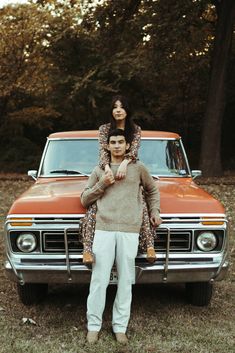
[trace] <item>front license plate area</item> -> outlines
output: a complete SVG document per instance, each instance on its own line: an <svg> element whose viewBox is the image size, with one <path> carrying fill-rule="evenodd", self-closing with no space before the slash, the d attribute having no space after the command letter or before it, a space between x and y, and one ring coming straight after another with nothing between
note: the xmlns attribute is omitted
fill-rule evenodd
<svg viewBox="0 0 235 353"><path fill-rule="evenodd" d="M110 278L110 284L117 284L118 280L118 276L116 271L111 271Z"/></svg>

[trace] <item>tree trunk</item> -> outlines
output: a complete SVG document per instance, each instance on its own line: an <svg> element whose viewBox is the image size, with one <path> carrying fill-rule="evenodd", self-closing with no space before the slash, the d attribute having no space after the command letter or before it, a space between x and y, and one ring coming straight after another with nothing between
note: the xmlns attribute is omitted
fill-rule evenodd
<svg viewBox="0 0 235 353"><path fill-rule="evenodd" d="M212 62L212 68L209 86L209 90L206 110L203 124L201 148L200 165L204 176L213 176L222 174L221 155L221 132L223 117L225 109L225 91L226 75L229 59L235 14L235 0L218 0L218 17L214 50Z"/></svg>
<svg viewBox="0 0 235 353"><path fill-rule="evenodd" d="M0 97L0 128L3 125L6 120L7 114L7 108L10 97L10 95L4 97Z"/></svg>

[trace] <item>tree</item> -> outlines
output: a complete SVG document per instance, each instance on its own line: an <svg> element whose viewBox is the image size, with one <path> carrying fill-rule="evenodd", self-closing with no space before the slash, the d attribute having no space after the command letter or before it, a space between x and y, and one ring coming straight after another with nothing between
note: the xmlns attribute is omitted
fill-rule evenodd
<svg viewBox="0 0 235 353"><path fill-rule="evenodd" d="M212 61L211 75L210 80L207 104L206 109L203 126L202 135L201 149L200 166L205 176L222 175L221 154L221 133L226 101L226 80L228 72L228 67L235 16L235 0L219 0L215 2L218 17L215 38L214 51Z"/></svg>
<svg viewBox="0 0 235 353"><path fill-rule="evenodd" d="M184 134L185 140L190 134L190 126L195 121L198 125L198 115L202 112L205 101L205 81L209 55L205 47L210 38L209 34L212 30L212 25L207 23L201 16L205 3L188 1L179 4L173 0L167 1L122 1L116 2L107 1L85 13L81 26L84 31L92 39L88 46L94 50L92 56L96 58L91 77L87 70L90 80L87 87L92 87L87 95L91 97L90 102L95 102L94 107L105 106L114 92L122 91L129 95L135 107L136 115L143 128L180 128L179 132ZM78 96L82 89L81 85L75 85L78 89L72 91ZM107 112L101 108L100 117L107 116ZM91 109L94 119L95 109ZM189 119L192 114L194 121ZM83 70L89 65L85 64ZM180 119L180 125L176 120Z"/></svg>
<svg viewBox="0 0 235 353"><path fill-rule="evenodd" d="M123 0L117 1L99 0L31 0L30 4L4 8L0 13L0 117L1 121L0 130L0 151L2 164L15 158L20 148L28 143L40 149L49 130L92 129L109 119L109 104L112 95L121 92L130 97L135 112L134 119L145 129L174 130L182 136L194 164L194 168L198 168L198 149L210 77L209 72L215 35L216 16L210 0L186 0L179 2L172 0ZM18 141L17 147L5 158L1 153L6 144L5 139L7 126ZM231 104L227 106L226 123L223 128L229 129L228 118L233 116L234 105L230 97ZM232 98L234 83L234 75L230 75L229 92ZM215 1L222 8L223 2ZM207 143L202 148L207 150Z"/></svg>
<svg viewBox="0 0 235 353"><path fill-rule="evenodd" d="M6 123L9 117L13 118L15 112L18 116L21 108L25 105L30 106L30 96L32 102L36 96L40 98L40 112L45 106L48 114L49 107L45 104L51 88L50 83L48 79L49 71L53 69L51 64L46 58L45 54L50 36L48 22L48 16L33 5L22 5L15 7L7 6L1 10L0 17L0 89L0 125ZM36 110L37 104L33 104Z"/></svg>
<svg viewBox="0 0 235 353"><path fill-rule="evenodd" d="M46 54L47 49L50 37L49 18L48 14L37 8L37 6L26 4L28 5L10 6L3 7L0 12L0 140L1 170L5 164L5 169L25 165L24 158L25 150L32 150L32 157L28 156L31 161L35 161L35 156L40 153L40 135L39 131L50 130L53 125L53 121L59 117L58 112L49 104L49 98L52 87L49 77L54 68Z"/></svg>

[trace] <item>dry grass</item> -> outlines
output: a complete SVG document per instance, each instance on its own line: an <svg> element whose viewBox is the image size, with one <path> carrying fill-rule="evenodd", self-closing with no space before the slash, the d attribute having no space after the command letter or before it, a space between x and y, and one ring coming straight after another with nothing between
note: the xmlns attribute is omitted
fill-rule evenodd
<svg viewBox="0 0 235 353"><path fill-rule="evenodd" d="M37 306L25 307L18 300L14 285L5 278L3 271L0 271L0 353L88 353L92 352L101 353L178 353L233 353L235 338L235 280L234 251L235 219L234 213L235 195L235 189L232 183L228 185L214 182L203 186L211 192L224 203L231 223L231 265L228 277L225 281L216 283L214 294L211 304L204 308L190 306L185 302L183 286L163 286L159 285L135 286L133 290L133 297L132 314L128 332L131 341L126 348L116 344L112 335L110 322L112 302L115 294L115 287L110 287L108 291L106 308L104 318L104 323L99 342L94 346L88 346L85 341L86 329L85 313L88 290L88 286L54 286L50 288L49 296L45 302ZM0 202L1 216L5 216L10 205L17 195L29 186L30 181L20 180L0 180ZM22 318L32 318L36 324L23 324ZM3 261L3 244L1 236L0 249L1 264ZM1 217L1 235L3 234L2 221Z"/></svg>

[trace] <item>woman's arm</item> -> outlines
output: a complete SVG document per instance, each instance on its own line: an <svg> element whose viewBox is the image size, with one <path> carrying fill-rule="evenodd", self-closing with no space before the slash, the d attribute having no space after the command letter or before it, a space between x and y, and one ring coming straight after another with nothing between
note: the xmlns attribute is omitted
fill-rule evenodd
<svg viewBox="0 0 235 353"><path fill-rule="evenodd" d="M130 146L129 152L126 154L125 155L125 159L127 159L131 161L136 161L138 157L138 151L140 146L141 136L141 130L140 126L136 125L135 124L136 131L134 132L133 139Z"/></svg>
<svg viewBox="0 0 235 353"><path fill-rule="evenodd" d="M110 162L110 157L109 153L107 149L107 140L110 127L110 124L104 124L99 127L99 164L100 168L104 170L106 166L109 166Z"/></svg>
<svg viewBox="0 0 235 353"><path fill-rule="evenodd" d="M132 142L128 153L125 154L125 157L123 161L120 165L117 171L116 178L119 179L125 178L127 171L127 167L130 162L134 162L137 160L139 147L140 147L141 133L141 128L137 125L135 125L136 129L135 133L134 134Z"/></svg>

